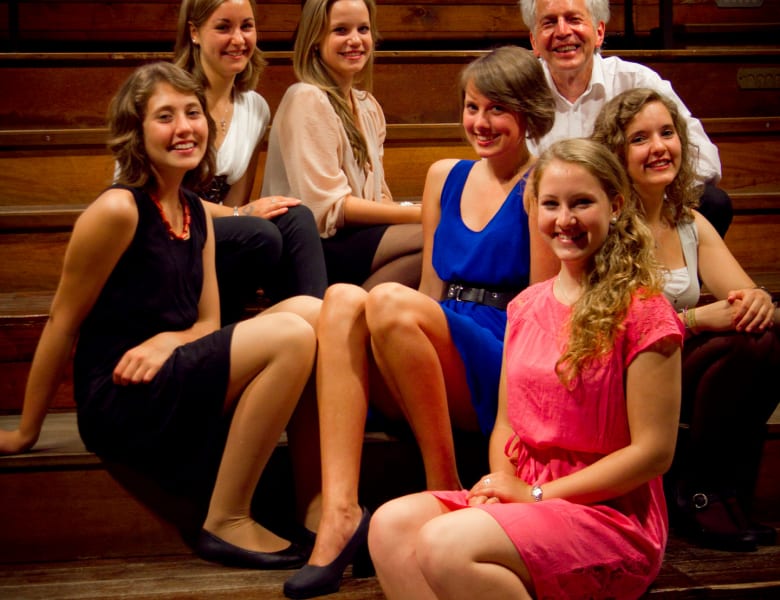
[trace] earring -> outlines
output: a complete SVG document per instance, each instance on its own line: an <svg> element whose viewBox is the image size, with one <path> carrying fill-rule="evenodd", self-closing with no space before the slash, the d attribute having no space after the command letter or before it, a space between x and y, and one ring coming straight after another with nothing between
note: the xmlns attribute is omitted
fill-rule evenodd
<svg viewBox="0 0 780 600"><path fill-rule="evenodd" d="M610 220L610 221L612 224L616 224L618 219L618 217L616 216L612 216Z"/></svg>

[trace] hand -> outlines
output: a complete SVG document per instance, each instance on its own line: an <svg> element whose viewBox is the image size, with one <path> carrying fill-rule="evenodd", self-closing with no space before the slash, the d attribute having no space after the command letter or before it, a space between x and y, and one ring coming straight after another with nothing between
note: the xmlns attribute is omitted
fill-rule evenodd
<svg viewBox="0 0 780 600"><path fill-rule="evenodd" d="M0 430L0 455L15 454L21 453L27 451L34 445L37 440L37 436L35 437L24 436L19 429L11 431L5 430Z"/></svg>
<svg viewBox="0 0 780 600"><path fill-rule="evenodd" d="M301 200L295 198L280 196L271 196L269 197L263 197L250 202L244 206L239 208L239 214L246 216L253 216L267 219L271 219L287 212L289 207L296 206L301 204Z"/></svg>
<svg viewBox="0 0 780 600"><path fill-rule="evenodd" d="M727 297L727 301L736 307L735 320L735 330L749 332L763 331L772 325L775 307L770 294L764 290L757 287L730 291Z"/></svg>
<svg viewBox="0 0 780 600"><path fill-rule="evenodd" d="M113 382L118 385L124 385L144 383L149 383L156 375L178 344L170 343L164 333L158 335L127 351L122 357L113 372Z"/></svg>
<svg viewBox="0 0 780 600"><path fill-rule="evenodd" d="M501 502L528 502L532 501L531 492L531 486L519 478L511 474L502 472L494 472L483 477L469 490L468 501L470 506Z"/></svg>

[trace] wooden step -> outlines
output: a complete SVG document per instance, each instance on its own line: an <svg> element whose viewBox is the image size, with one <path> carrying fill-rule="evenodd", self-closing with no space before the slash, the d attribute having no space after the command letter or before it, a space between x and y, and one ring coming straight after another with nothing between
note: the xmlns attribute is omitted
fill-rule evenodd
<svg viewBox="0 0 780 600"><path fill-rule="evenodd" d="M51 412L45 420L41 438L31 452L12 456L0 456L0 564L40 561L62 561L95 558L144 557L191 553L187 544L198 531L202 520L201 512L193 503L165 492L151 481L119 465L106 463L85 448L78 435L75 412ZM366 432L360 493L361 501L372 509L388 499L424 488L424 475L417 447L409 435L393 435L378 431ZM259 520L282 535L290 530L293 520L293 490L286 438L283 434L261 479L253 505ZM486 472L487 443L482 435L459 435L456 440L463 481L473 481ZM0 429L15 429L19 416L0 416Z"/></svg>
<svg viewBox="0 0 780 600"><path fill-rule="evenodd" d="M130 597L177 599L251 598L282 599L281 587L289 571L262 572L222 567L199 560L182 540L182 534L169 515L159 515L160 497L151 502L149 490L127 485L127 481L85 450L76 433L73 413L52 413L46 419L42 438L31 454L0 458L0 529L0 597L35 600ZM676 600L710 598L768 598L780 595L780 546L764 547L753 553L733 553L697 548L672 534L661 572L645 598ZM360 495L373 507L392 496L421 488L419 457L410 441L372 432L367 434ZM264 515L283 514L278 504L289 504L288 478L289 468L284 455L285 441L283 437L259 489L272 489L276 503L260 504ZM340 593L332 596L333 600L378 600L384 597L375 577L345 580ZM16 417L1 417L0 428L14 426ZM180 500L173 508L187 507ZM773 523L780 525L780 515Z"/></svg>

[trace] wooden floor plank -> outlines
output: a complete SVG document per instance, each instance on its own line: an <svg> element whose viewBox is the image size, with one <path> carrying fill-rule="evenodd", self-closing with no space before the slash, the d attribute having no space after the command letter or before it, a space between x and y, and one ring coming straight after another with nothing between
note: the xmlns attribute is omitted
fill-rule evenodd
<svg viewBox="0 0 780 600"><path fill-rule="evenodd" d="M191 555L173 555L152 558L96 559L76 562L0 565L0 597L24 600L72 600L89 598L95 600L146 598L158 600L243 598L248 599L282 600L282 583L291 575L291 571L256 571L223 567L200 560ZM752 598L780 598L780 547L765 547L754 553L731 553L698 548L672 537L661 574L646 596L647 600L680 600L698 598L729 598L734 600ZM380 600L384 598L376 578L352 579L348 570L340 592L328 597L332 600Z"/></svg>

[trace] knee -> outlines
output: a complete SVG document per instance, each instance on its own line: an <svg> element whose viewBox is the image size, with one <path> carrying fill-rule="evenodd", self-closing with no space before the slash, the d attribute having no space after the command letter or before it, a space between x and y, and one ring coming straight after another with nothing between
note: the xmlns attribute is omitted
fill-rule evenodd
<svg viewBox="0 0 780 600"><path fill-rule="evenodd" d="M326 327L341 327L351 324L363 314L365 309L366 292L358 286L352 284L338 283L328 287L324 296L320 317L320 325Z"/></svg>
<svg viewBox="0 0 780 600"><path fill-rule="evenodd" d="M278 351L287 353L290 360L294 361L299 366L310 364L310 368L313 363L316 347L316 336L314 328L303 316L290 312L282 312L273 314L275 327L282 337L278 346Z"/></svg>
<svg viewBox="0 0 780 600"><path fill-rule="evenodd" d="M322 306L322 300L313 296L301 295L285 300L285 309L302 317L310 326L316 330L320 313Z"/></svg>
<svg viewBox="0 0 780 600"><path fill-rule="evenodd" d="M414 320L415 312L411 309L411 301L417 291L400 283L388 282L376 286L369 292L365 302L366 320L372 334L378 334L388 330L396 331L407 323Z"/></svg>
<svg viewBox="0 0 780 600"><path fill-rule="evenodd" d="M400 563L404 557L409 556L414 552L414 543L417 533L415 514L407 502L408 498L402 497L390 501L379 507L372 516L370 524L368 539L369 550L372 558L378 569L387 571L388 566Z"/></svg>
<svg viewBox="0 0 780 600"><path fill-rule="evenodd" d="M445 522L445 519L431 519L420 530L415 541L415 553L418 565L426 580L436 589L438 581L446 582L456 576L467 566L460 560L463 556L457 551L462 544L462 540L452 538L453 528Z"/></svg>

